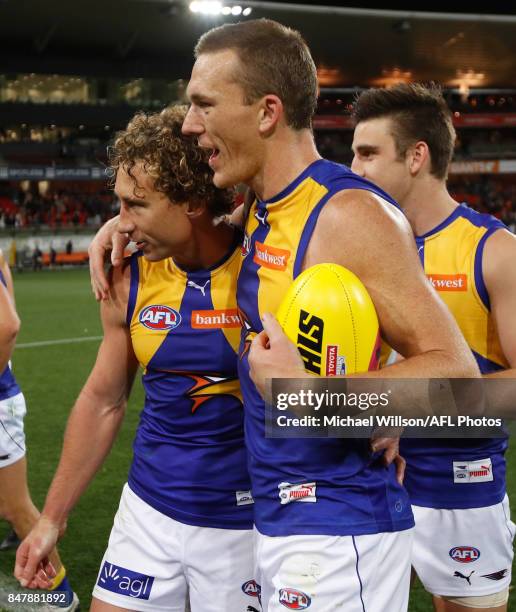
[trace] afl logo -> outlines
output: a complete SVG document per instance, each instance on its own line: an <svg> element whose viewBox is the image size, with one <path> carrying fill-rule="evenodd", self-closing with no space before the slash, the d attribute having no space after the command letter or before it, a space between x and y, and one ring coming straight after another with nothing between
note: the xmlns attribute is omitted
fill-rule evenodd
<svg viewBox="0 0 516 612"><path fill-rule="evenodd" d="M261 589L259 584L257 584L255 580L250 580L248 581L242 585L242 591L247 595L253 597L259 597Z"/></svg>
<svg viewBox="0 0 516 612"><path fill-rule="evenodd" d="M241 254L245 259L249 253L251 249L251 238L247 234L244 234L243 242L241 248Z"/></svg>
<svg viewBox="0 0 516 612"><path fill-rule="evenodd" d="M139 322L147 328L156 331L164 331L176 328L181 322L181 316L179 312L167 306L161 305L151 305L142 310L139 315Z"/></svg>
<svg viewBox="0 0 516 612"><path fill-rule="evenodd" d="M311 598L306 594L302 592L292 588L282 588L279 592L279 602L285 607L292 610L304 610L308 608L311 604Z"/></svg>
<svg viewBox="0 0 516 612"><path fill-rule="evenodd" d="M455 561L461 563L470 563L475 561L479 559L480 555L480 551L476 548L468 546L460 546L452 548L449 552L449 556Z"/></svg>

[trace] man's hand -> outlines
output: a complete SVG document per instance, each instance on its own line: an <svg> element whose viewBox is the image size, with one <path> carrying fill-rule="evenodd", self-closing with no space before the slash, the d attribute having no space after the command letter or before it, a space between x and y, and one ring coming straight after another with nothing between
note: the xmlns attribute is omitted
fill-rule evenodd
<svg viewBox="0 0 516 612"><path fill-rule="evenodd" d="M394 462L396 469L396 475L398 483L402 485L404 480L406 461L399 453L399 437L387 437L385 436L375 437L373 433L371 440L371 448L373 452L384 451L382 459L385 465L387 466Z"/></svg>
<svg viewBox="0 0 516 612"><path fill-rule="evenodd" d="M104 265L107 253L111 251L111 262L114 267L120 266L122 264L125 248L129 242L129 238L125 234L121 234L118 230L119 216L116 216L105 223L99 230L88 248L90 272L90 279L93 292L97 301L105 300L108 296L109 286L108 280L104 269Z"/></svg>
<svg viewBox="0 0 516 612"><path fill-rule="evenodd" d="M265 313L262 317L264 330L253 339L249 354L250 376L263 398L269 399L270 391L265 383L272 378L304 378L308 376L305 370L303 361L295 345L287 338L275 317L269 313Z"/></svg>
<svg viewBox="0 0 516 612"><path fill-rule="evenodd" d="M52 580L56 575L55 569L49 560L49 555L56 545L61 534L58 526L43 515L17 549L14 575L19 581L22 587L48 589L52 586Z"/></svg>

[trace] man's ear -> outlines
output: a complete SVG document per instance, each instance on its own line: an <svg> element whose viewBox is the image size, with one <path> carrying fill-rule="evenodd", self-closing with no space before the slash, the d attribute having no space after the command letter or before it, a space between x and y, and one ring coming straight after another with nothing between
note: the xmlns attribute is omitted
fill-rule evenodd
<svg viewBox="0 0 516 612"><path fill-rule="evenodd" d="M284 109L283 104L280 98L273 94L268 94L262 98L259 109L259 124L258 126L260 134L265 136L272 132L284 114Z"/></svg>
<svg viewBox="0 0 516 612"><path fill-rule="evenodd" d="M417 141L409 150L407 154L408 156L409 168L412 174L418 174L425 164L430 163L430 152L427 143L423 141Z"/></svg>
<svg viewBox="0 0 516 612"><path fill-rule="evenodd" d="M205 212L206 208L204 204L197 202L188 202L183 204L185 214L192 219L196 218L200 216Z"/></svg>

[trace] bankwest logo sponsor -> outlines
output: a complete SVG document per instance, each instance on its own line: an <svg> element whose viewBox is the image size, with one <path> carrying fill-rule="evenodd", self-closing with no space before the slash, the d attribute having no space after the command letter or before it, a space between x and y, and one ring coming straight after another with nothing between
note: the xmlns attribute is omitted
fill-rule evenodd
<svg viewBox="0 0 516 612"><path fill-rule="evenodd" d="M264 267L276 270L284 271L287 267L288 260L290 256L290 251L276 247L270 246L257 241L255 244L255 252L253 260L256 263Z"/></svg>
<svg viewBox="0 0 516 612"><path fill-rule="evenodd" d="M492 463L490 458L489 459L466 462L453 461L454 483L461 483L486 482L493 481Z"/></svg>
<svg viewBox="0 0 516 612"><path fill-rule="evenodd" d="M428 279L434 288L439 291L467 291L467 274L427 274Z"/></svg>
<svg viewBox="0 0 516 612"><path fill-rule="evenodd" d="M237 328L241 326L240 320L237 309L215 309L213 310L196 310L192 311L191 320L191 327L195 329L220 328Z"/></svg>

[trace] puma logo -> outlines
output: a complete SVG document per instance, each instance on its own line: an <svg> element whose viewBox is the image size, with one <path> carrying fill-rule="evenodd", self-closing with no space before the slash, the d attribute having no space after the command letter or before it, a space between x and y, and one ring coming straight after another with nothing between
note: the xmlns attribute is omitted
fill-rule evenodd
<svg viewBox="0 0 516 612"><path fill-rule="evenodd" d="M470 572L471 573L467 576L466 576L459 571L455 571L454 573L454 577L459 577L465 579L471 587L471 585L470 578L474 572L474 570Z"/></svg>
<svg viewBox="0 0 516 612"><path fill-rule="evenodd" d="M187 284L188 287L190 287L200 290L203 296L207 295L206 294L206 288L210 281L209 278L203 286L199 285L193 281L189 280Z"/></svg>

